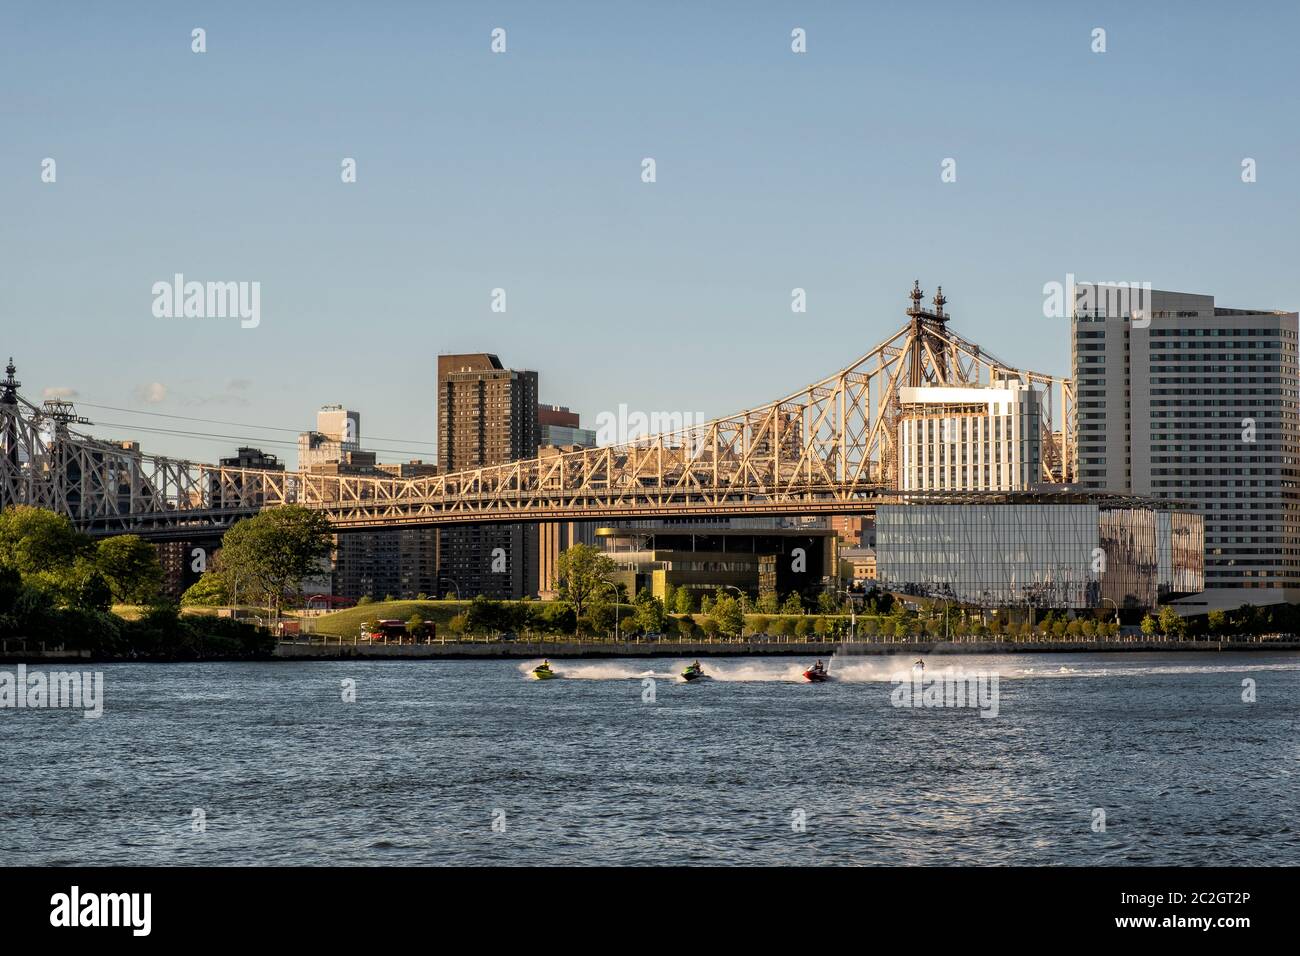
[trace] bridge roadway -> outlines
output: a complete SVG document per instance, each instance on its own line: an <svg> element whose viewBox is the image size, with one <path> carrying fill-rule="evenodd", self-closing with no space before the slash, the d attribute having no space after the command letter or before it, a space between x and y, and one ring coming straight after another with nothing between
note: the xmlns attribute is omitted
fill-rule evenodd
<svg viewBox="0 0 1300 956"><path fill-rule="evenodd" d="M690 503L671 505L632 503L616 507L606 504L554 506L484 512L438 509L442 502L412 500L378 514L375 504L336 502L305 503L303 507L326 512L337 531L380 529L448 527L488 524L539 523L694 517L735 517L758 516L785 517L847 515L874 516L878 496L865 497L773 502L739 502L723 505ZM79 525L94 538L133 533L154 542L181 541L221 534L238 520L256 514L261 508L242 507L238 508L159 512L100 517Z"/></svg>

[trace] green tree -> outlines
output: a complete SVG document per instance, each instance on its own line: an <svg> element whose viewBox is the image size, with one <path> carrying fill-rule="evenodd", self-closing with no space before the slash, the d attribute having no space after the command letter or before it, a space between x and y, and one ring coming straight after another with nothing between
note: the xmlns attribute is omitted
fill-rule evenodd
<svg viewBox="0 0 1300 956"><path fill-rule="evenodd" d="M804 613L804 609L802 599L798 592L791 592L786 598L782 604L781 609L781 614L792 615L800 615Z"/></svg>
<svg viewBox="0 0 1300 956"><path fill-rule="evenodd" d="M91 546L89 538L76 530L67 516L45 509L17 504L0 511L0 565L14 569L25 578L47 575L62 575L71 571L76 559L89 553Z"/></svg>
<svg viewBox="0 0 1300 956"><path fill-rule="evenodd" d="M1148 613L1142 619L1140 625L1141 632L1147 636L1152 636L1156 633L1158 626L1157 619Z"/></svg>
<svg viewBox="0 0 1300 956"><path fill-rule="evenodd" d="M21 575L15 568L0 566L0 614L9 614L13 609L23 589Z"/></svg>
<svg viewBox="0 0 1300 956"><path fill-rule="evenodd" d="M715 637L719 631L719 621L711 615L704 619L702 627L707 637L711 639Z"/></svg>
<svg viewBox="0 0 1300 956"><path fill-rule="evenodd" d="M750 622L750 633L760 635L768 634L768 630L771 625L771 620L767 615L760 614L753 617Z"/></svg>
<svg viewBox="0 0 1300 956"><path fill-rule="evenodd" d="M201 575L199 579L184 592L180 602L182 606L222 606L230 603L230 594L225 577L219 572L210 570Z"/></svg>
<svg viewBox="0 0 1300 956"><path fill-rule="evenodd" d="M1207 616L1207 628L1210 634L1221 635L1225 632L1227 623L1227 614L1222 609L1216 609L1209 612Z"/></svg>
<svg viewBox="0 0 1300 956"><path fill-rule="evenodd" d="M546 603L535 617L537 625L544 631L550 633L558 633L571 634L577 629L577 618L573 608L567 602L559 601L551 601Z"/></svg>
<svg viewBox="0 0 1300 956"><path fill-rule="evenodd" d="M796 622L796 635L805 638L811 634L814 629L814 625L811 618L805 615L801 615Z"/></svg>
<svg viewBox="0 0 1300 956"><path fill-rule="evenodd" d="M126 604L148 604L158 596L163 578L163 571L155 546L135 535L123 535L103 539L97 546L93 563L110 585L113 601Z"/></svg>
<svg viewBox="0 0 1300 956"><path fill-rule="evenodd" d="M472 633L484 633L506 629L508 625L505 612L502 603L491 599L485 595L479 594L471 601L466 612L468 630Z"/></svg>
<svg viewBox="0 0 1300 956"><path fill-rule="evenodd" d="M756 607L757 611L765 615L774 616L780 613L780 603L777 594L773 591L764 591L759 597Z"/></svg>
<svg viewBox="0 0 1300 956"><path fill-rule="evenodd" d="M571 605L577 618L582 618L592 602L602 596L602 592L609 592L613 576L618 569L614 560L592 545L576 544L560 554L556 562L553 585L561 598Z"/></svg>
<svg viewBox="0 0 1300 956"><path fill-rule="evenodd" d="M727 637L739 637L743 631L744 619L743 611L738 601L729 595L723 595L715 600L710 619L716 622L718 632Z"/></svg>
<svg viewBox="0 0 1300 956"><path fill-rule="evenodd" d="M597 598L589 605L588 618L593 630L601 634L607 634L614 631L618 620L616 613L616 606L610 601Z"/></svg>
<svg viewBox="0 0 1300 956"><path fill-rule="evenodd" d="M97 570L92 569L87 572L80 582L74 601L76 607L84 610L99 611L106 611L110 608L113 601L113 594L109 583L105 576Z"/></svg>
<svg viewBox="0 0 1300 956"><path fill-rule="evenodd" d="M676 591L674 596L673 609L680 614L691 614L696 610L695 599L691 589L681 585Z"/></svg>
<svg viewBox="0 0 1300 956"><path fill-rule="evenodd" d="M1186 621L1172 606L1166 605L1160 611L1158 619L1159 630L1162 634L1174 636L1182 636L1186 629Z"/></svg>
<svg viewBox="0 0 1300 956"><path fill-rule="evenodd" d="M634 627L643 634L658 633L663 630L666 613L663 601L653 595L649 588L644 588L637 594L634 604Z"/></svg>
<svg viewBox="0 0 1300 956"><path fill-rule="evenodd" d="M221 552L223 565L230 574L237 576L241 593L246 589L268 600L278 615L285 593L300 591L302 579L319 571L321 561L331 552L331 527L323 513L298 506L282 506L268 509L237 523L224 535Z"/></svg>

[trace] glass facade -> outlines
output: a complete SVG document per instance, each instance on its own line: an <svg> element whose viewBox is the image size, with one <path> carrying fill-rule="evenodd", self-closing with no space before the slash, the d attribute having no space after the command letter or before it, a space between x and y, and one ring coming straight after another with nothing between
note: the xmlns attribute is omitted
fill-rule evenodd
<svg viewBox="0 0 1300 956"><path fill-rule="evenodd" d="M1197 514L1143 507L1111 507L1093 502L1045 503L978 502L964 503L880 505L877 510L877 574L882 586L892 590L986 607L1094 608L1113 602L1120 607L1152 607L1162 598L1204 589L1203 519Z"/></svg>

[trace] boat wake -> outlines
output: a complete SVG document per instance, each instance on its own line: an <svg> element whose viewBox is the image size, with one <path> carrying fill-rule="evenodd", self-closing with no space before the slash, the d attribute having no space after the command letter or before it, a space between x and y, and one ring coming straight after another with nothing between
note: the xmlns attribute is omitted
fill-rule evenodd
<svg viewBox="0 0 1300 956"><path fill-rule="evenodd" d="M832 682L862 683L910 681L917 677L940 678L957 674L980 674L1007 679L1042 679L1167 676L1264 671L1300 671L1300 661L1283 663L1236 663L1224 665L1186 664L1125 664L1117 660L1070 665L1049 661L1033 665L1020 665L976 655L944 655L919 658L925 666L918 669L915 657L846 655L823 657ZM646 663L554 661L550 665L558 678L613 681L649 679L681 681L681 672L691 661L662 659ZM717 682L807 682L802 675L816 657L811 656L777 660L724 660L709 658L700 660L705 677ZM522 662L517 666L522 677L529 679L541 660Z"/></svg>

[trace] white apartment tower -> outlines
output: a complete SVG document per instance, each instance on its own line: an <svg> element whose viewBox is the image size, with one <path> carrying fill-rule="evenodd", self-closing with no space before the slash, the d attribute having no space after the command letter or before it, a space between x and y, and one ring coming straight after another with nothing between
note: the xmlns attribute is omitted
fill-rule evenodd
<svg viewBox="0 0 1300 956"><path fill-rule="evenodd" d="M1126 307L1076 308L1072 323L1072 356L1078 416L1077 476L1084 488L1179 500L1205 516L1205 592L1177 603L1191 612L1300 600L1300 422L1297 403L1297 313L1216 307L1212 296L1150 290L1136 313Z"/></svg>
<svg viewBox="0 0 1300 956"><path fill-rule="evenodd" d="M360 412L348 410L337 404L324 405L317 411L317 430L298 434L298 467L304 471L315 465L349 460L349 453L360 452Z"/></svg>
<svg viewBox="0 0 1300 956"><path fill-rule="evenodd" d="M1041 480L1041 408L1039 392L1018 380L996 380L989 385L901 387L899 392L902 415L898 426L900 491L1026 491Z"/></svg>

